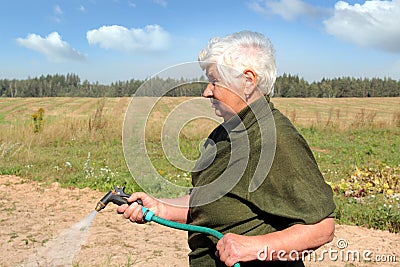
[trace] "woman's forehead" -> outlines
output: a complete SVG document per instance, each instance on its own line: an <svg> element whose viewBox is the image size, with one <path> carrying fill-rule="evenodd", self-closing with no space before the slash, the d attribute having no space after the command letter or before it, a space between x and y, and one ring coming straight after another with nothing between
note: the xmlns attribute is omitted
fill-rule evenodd
<svg viewBox="0 0 400 267"><path fill-rule="evenodd" d="M216 64L211 64L207 65L206 70L206 76L208 77L212 77L216 78L220 77L220 76L220 71L224 72L221 75L226 74L228 74L233 77L238 77L244 74L243 73L241 70L225 65L218 65L215 63Z"/></svg>

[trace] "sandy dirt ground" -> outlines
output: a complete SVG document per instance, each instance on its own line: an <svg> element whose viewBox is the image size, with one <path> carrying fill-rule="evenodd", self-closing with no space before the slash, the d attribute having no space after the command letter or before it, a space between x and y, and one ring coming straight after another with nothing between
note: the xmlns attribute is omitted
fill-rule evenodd
<svg viewBox="0 0 400 267"><path fill-rule="evenodd" d="M189 251L186 241L186 232L172 229L152 223L143 225L132 224L116 212L116 206L111 204L104 210L96 215L92 212L98 200L102 197L104 193L86 189L70 189L62 188L56 183L49 185L43 185L14 176L0 176L0 266L128 266L188 266L187 255ZM400 266L400 235L387 232L368 229L360 227L336 225L334 241L318 249L310 259L305 261L306 266ZM389 261L397 260L395 262L374 262L375 259ZM57 261L56 257L64 258ZM45 257L49 261L42 261Z"/></svg>

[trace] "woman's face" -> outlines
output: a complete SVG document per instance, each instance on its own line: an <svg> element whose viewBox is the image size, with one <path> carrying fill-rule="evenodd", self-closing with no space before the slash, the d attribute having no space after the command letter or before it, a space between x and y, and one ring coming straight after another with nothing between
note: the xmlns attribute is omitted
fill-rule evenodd
<svg viewBox="0 0 400 267"><path fill-rule="evenodd" d="M215 110L215 115L222 117L225 121L229 120L232 116L236 114L241 110L247 105L244 99L244 93L242 89L231 86L228 88L226 84L221 83L220 77L217 70L216 65L210 65L207 69L206 74L209 80L209 83L205 89L203 93L203 97L210 98L212 106Z"/></svg>

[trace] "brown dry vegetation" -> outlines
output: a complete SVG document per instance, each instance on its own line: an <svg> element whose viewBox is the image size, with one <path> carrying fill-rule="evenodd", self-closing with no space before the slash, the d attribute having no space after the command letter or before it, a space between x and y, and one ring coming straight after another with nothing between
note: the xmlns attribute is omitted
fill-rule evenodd
<svg viewBox="0 0 400 267"><path fill-rule="evenodd" d="M350 127L356 123L372 124L384 126L398 126L400 114L400 98L273 98L272 102L297 125L304 126L327 126ZM3 116L2 120L7 121L29 121L29 114L33 114L38 108L43 108L48 119L54 118L67 120L72 118L76 120L81 119L88 122L99 102L104 101L104 115L112 117L116 124L121 124L126 109L132 98L125 97L125 98L26 98L19 99L17 98L4 98L0 99L0 112ZM163 98L161 102L160 108L172 109L177 103L187 100L189 98Z"/></svg>
<svg viewBox="0 0 400 267"><path fill-rule="evenodd" d="M400 126L399 122L400 114L400 98L304 98L300 99L294 98L274 98L273 101L280 110L284 113L297 125L306 127L312 125L316 127L332 126L343 129L345 128L362 126L387 127Z"/></svg>

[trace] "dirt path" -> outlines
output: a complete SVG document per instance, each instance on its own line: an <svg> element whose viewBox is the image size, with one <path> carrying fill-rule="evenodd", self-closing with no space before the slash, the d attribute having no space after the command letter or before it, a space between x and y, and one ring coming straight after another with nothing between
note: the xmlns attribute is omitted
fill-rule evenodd
<svg viewBox="0 0 400 267"><path fill-rule="evenodd" d="M38 266L28 261L44 251L49 253L49 257L54 256L54 252L45 249L50 246L54 246L54 241L65 235L65 231L72 228L76 223L81 221L92 212L96 203L104 194L87 189L70 189L60 188L56 183L49 186L45 186L14 176L0 176L0 266ZM110 206L97 215L87 233L85 241L81 248L77 250L73 266L188 266L187 254L189 250L186 243L186 233L154 224L137 225L123 219L116 212L115 206ZM318 258L325 251L324 261L307 261L306 265L311 267L316 266L396 266L400 265L400 236L383 231L379 231L349 226L337 226L335 240L317 251ZM363 262L362 253L371 258L381 255L396 257L398 263L371 263ZM356 250L361 252L361 262L350 260ZM348 246L340 250L337 246L338 242L342 245ZM64 253L71 253L68 248ZM346 264L346 257L350 259Z"/></svg>

